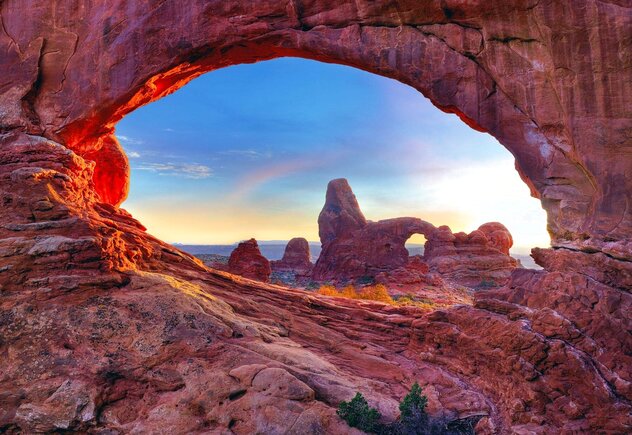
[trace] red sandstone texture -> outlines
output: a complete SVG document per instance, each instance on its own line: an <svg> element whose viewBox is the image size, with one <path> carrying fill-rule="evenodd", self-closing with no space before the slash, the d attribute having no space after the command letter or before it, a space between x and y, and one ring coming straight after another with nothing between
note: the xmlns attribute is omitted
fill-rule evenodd
<svg viewBox="0 0 632 435"><path fill-rule="evenodd" d="M383 220L378 222L367 221L361 211L357 200L346 179L336 179L328 183L325 203L318 219L322 249L313 271L313 278L317 281L354 279L364 277L373 277L379 273L392 270L404 265L408 262L409 253L405 247L406 241L414 234L425 234L435 230L433 225L420 219L407 217Z"/></svg>
<svg viewBox="0 0 632 435"><path fill-rule="evenodd" d="M366 220L346 179L335 179L328 184L325 204L318 218L322 250L311 277L319 281L342 281L366 277L379 277L378 281L391 287L398 284L444 286L443 278L452 283L475 288L486 287L498 287L506 283L512 271L519 263L508 254L514 240L508 230L501 223L487 223L468 235L464 233L453 234L447 226L436 228L431 224L417 218L404 217L373 222ZM409 253L404 244L414 234L422 234L428 238L424 255L425 266L418 258L409 266Z"/></svg>
<svg viewBox="0 0 632 435"><path fill-rule="evenodd" d="M252 239L242 242L234 249L229 258L226 270L231 273L252 279L264 282L268 282L270 278L271 270L270 262L261 254L256 240L253 237Z"/></svg>
<svg viewBox="0 0 632 435"><path fill-rule="evenodd" d="M438 1L313 2L245 1L52 2L39 0L6 0L0 3L0 248L0 432L91 431L113 432L354 433L335 416L335 406L360 391L389 418L397 416L396 402L417 379L428 396L431 415L481 416L478 433L629 433L632 423L632 294L631 119L632 11L624 0L551 2L524 0L474 2ZM491 133L516 156L516 167L548 213L554 248L533 251L542 271L516 269L503 288L476 293L474 306L459 306L429 313L372 302L326 298L246 280L205 268L198 260L148 235L141 224L116 205L127 195L128 161L112 137L114 125L125 113L175 90L199 74L228 65L282 56L294 55L355 66L399 80L418 89L444 111L455 113L472 127Z"/></svg>
<svg viewBox="0 0 632 435"><path fill-rule="evenodd" d="M406 264L395 269L379 273L375 278L375 282L386 285L392 295L405 294L414 294L420 287L428 287L445 288L446 284L440 274L431 272L427 263L419 256L411 256Z"/></svg>
<svg viewBox="0 0 632 435"><path fill-rule="evenodd" d="M288 243L285 249L284 254L281 260L271 262L272 271L289 271L294 272L298 275L302 276L306 276L310 275L313 267L311 260L311 254L308 241L304 238L293 238Z"/></svg>
<svg viewBox="0 0 632 435"><path fill-rule="evenodd" d="M500 223L485 223L469 234L461 233L453 234L448 226L443 226L428 234L424 254L424 259L429 265L431 270L438 273L444 278L452 282L473 288L498 287L504 285L508 280L513 271L520 263L509 255L509 250L513 243L511 235L507 229Z"/></svg>

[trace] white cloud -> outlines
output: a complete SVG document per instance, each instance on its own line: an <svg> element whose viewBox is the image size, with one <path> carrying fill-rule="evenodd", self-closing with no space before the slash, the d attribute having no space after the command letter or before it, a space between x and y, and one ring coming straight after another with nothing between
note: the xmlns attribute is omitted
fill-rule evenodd
<svg viewBox="0 0 632 435"><path fill-rule="evenodd" d="M137 152L133 151L129 151L127 154L129 158L139 158L142 156Z"/></svg>
<svg viewBox="0 0 632 435"><path fill-rule="evenodd" d="M137 145L145 143L141 140L127 136L123 135L116 135L116 136L120 142L126 145Z"/></svg>
<svg viewBox="0 0 632 435"><path fill-rule="evenodd" d="M207 166L194 163L190 164L158 163L142 163L132 169L154 172L161 175L179 176L194 179L202 179L211 177L213 173L211 168Z"/></svg>

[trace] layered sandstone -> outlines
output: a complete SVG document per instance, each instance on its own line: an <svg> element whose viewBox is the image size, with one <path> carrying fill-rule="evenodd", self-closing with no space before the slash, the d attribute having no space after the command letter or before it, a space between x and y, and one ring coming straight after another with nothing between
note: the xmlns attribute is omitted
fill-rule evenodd
<svg viewBox="0 0 632 435"><path fill-rule="evenodd" d="M271 262L272 270L280 272L289 271L301 276L306 276L310 275L313 267L311 260L310 246L307 240L303 238L293 238L288 243L284 251L284 254L281 260Z"/></svg>
<svg viewBox="0 0 632 435"><path fill-rule="evenodd" d="M253 238L246 241L242 242L234 249L229 258L226 270L231 273L252 279L264 282L269 282L271 271L270 261L261 254L257 241Z"/></svg>
<svg viewBox="0 0 632 435"><path fill-rule="evenodd" d="M428 396L430 413L480 417L479 433L627 433L631 426L632 232L630 132L632 125L631 91L632 10L624 0L551 2L524 0L473 2L241 1L55 2L39 0L4 0L0 7L0 230L0 431L31 433L61 431L129 432L352 433L335 415L335 406L359 390L390 419L407 386L417 379ZM141 224L117 206L126 196L129 176L127 159L113 135L114 124L130 111L175 90L197 75L220 67L290 55L350 65L405 82L472 127L492 134L516 156L516 168L547 211L553 247L533 252L543 271L516 269L503 288L475 294L475 307L461 306L430 313L354 300L331 300L210 271L193 258L148 235Z"/></svg>
<svg viewBox="0 0 632 435"><path fill-rule="evenodd" d="M508 254L513 242L511 234L501 223L485 223L477 229L468 234L462 232L453 234L449 227L442 226L428 234L424 254L424 259L433 271L438 272L445 279L468 287L479 288L500 287L507 282L513 270L519 266L519 262Z"/></svg>

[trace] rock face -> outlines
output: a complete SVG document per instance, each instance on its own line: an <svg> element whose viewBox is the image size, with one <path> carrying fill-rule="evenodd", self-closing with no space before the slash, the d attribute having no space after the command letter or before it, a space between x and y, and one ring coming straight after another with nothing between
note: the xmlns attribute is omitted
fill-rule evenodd
<svg viewBox="0 0 632 435"><path fill-rule="evenodd" d="M270 262L261 254L256 240L253 238L238 244L229 257L227 271L233 274L239 275L248 278L264 282L268 282L270 278L271 270Z"/></svg>
<svg viewBox="0 0 632 435"><path fill-rule="evenodd" d="M281 260L271 262L271 266L274 271L291 271L303 276L311 275L312 267L310 247L308 241L304 238L293 238L288 243L285 249L284 254Z"/></svg>
<svg viewBox="0 0 632 435"><path fill-rule="evenodd" d="M424 254L424 259L433 271L440 273L442 277L459 284L473 288L498 287L504 285L508 280L513 270L520 264L508 254L513 242L511 235L507 229L500 223L486 223L470 234L460 233L453 234L448 226L443 226L428 234Z"/></svg>
<svg viewBox="0 0 632 435"><path fill-rule="evenodd" d="M457 284L474 288L485 287L498 287L506 283L512 271L519 263L508 254L514 240L508 230L501 223L486 223L468 235L464 233L453 234L447 226L436 228L431 224L420 219L404 217L373 222L366 220L346 179L335 179L328 184L325 204L318 218L322 250L313 272L313 278L320 281L357 279L363 277L377 278L382 283L443 285L442 277ZM422 234L427 237L423 262L417 258L408 266L410 259L405 243L414 234Z"/></svg>
<svg viewBox="0 0 632 435"><path fill-rule="evenodd" d="M352 235L355 231L360 230L366 227L367 223L366 219L361 211L357 200L347 180L342 178L330 181L327 187L325 204L318 217L319 233L320 240L323 246L337 239L346 238Z"/></svg>
<svg viewBox="0 0 632 435"><path fill-rule="evenodd" d="M632 126L631 86L632 10L624 0L551 2L524 0L472 2L339 1L335 2L152 0L147 2L7 0L0 3L0 286L0 432L115 432L354 433L335 416L336 405L360 391L390 419L397 415L397 402L416 379L425 389L432 415L481 416L478 433L628 433L632 408L632 232L630 131ZM518 171L547 211L554 248L533 251L543 271L515 269L505 287L475 294L475 303L429 313L353 300L336 302L206 269L199 261L148 235L141 224L116 206L126 197L129 175L127 159L113 137L114 124L132 110L172 92L199 74L224 66L291 55L351 65L405 82L474 128L489 132L514 154Z"/></svg>
<svg viewBox="0 0 632 435"><path fill-rule="evenodd" d="M152 7L128 6L125 0L94 2L82 8L40 0L7 0L2 3L1 63L6 69L0 80L0 125L4 131L18 130L56 140L103 168L95 168L95 189L107 203L118 205L127 195L129 173L125 156L112 135L115 123L132 110L176 90L192 78L220 67L290 55L350 65L397 79L419 90L443 111L454 113L473 128L491 133L516 156L516 168L547 211L554 246L601 252L631 261L632 249L624 240L632 231L632 208L626 205L632 182L629 176L629 131L632 115L629 101L632 85L629 77L631 41L623 36L632 23L629 3L623 0L574 2L567 6L523 0L479 2L427 2L421 5L401 1L361 3L317 1L293 8L284 1L255 2L230 0L221 7L199 0L151 0ZM607 50L595 48L596 37ZM25 26L24 13L32 17Z"/></svg>
<svg viewBox="0 0 632 435"><path fill-rule="evenodd" d="M415 294L417 289L424 287L435 287L439 289L446 289L446 283L438 272L431 272L428 264L419 256L411 256L406 264L395 269L380 273L375 276L375 281L386 286L391 294Z"/></svg>

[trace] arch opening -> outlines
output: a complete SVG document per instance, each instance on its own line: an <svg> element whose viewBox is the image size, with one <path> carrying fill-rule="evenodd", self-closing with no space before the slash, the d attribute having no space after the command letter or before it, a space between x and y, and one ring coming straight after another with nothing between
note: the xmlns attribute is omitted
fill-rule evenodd
<svg viewBox="0 0 632 435"><path fill-rule="evenodd" d="M378 220L401 216L413 216L469 233L487 221L505 221L511 214L520 218L509 225L517 236L526 229L532 232L521 238L515 253L528 259L529 248L548 243L543 214L512 168L512 157L490 136L475 132L452 116L441 113L413 89L394 81L347 67L299 59L287 58L228 68L205 75L173 95L131 114L118 125L117 134L130 159L133 174L132 197L123 205L141 219L153 234L167 241L187 245L214 245L207 254L228 254L236 242L256 237L267 256L276 261L282 256L285 241L298 236L311 240L314 260L319 256L316 218L328 180L341 176L349 178L369 217ZM423 242L413 240L408 252L423 256ZM532 239L538 233L528 227L538 227L540 240Z"/></svg>

